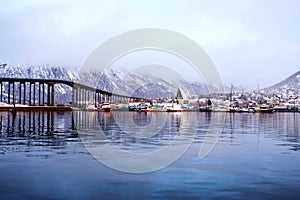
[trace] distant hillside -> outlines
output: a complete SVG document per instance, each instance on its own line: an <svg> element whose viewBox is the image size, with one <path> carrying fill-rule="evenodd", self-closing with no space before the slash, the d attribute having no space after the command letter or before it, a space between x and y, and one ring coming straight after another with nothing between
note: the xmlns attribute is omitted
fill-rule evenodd
<svg viewBox="0 0 300 200"><path fill-rule="evenodd" d="M199 82L175 81L166 80L155 76L133 73L128 73L128 74L115 70L108 70L104 73L92 72L81 73L79 78L78 69L67 67L47 65L37 66L19 66L1 65L0 63L0 77L23 78L46 78L73 81L79 82L93 87L97 87L107 91L119 94L152 98L161 97L172 97L175 95L178 88L185 92L189 97L200 95L207 95L209 92L208 87L214 88L219 86L215 85L207 86L206 84ZM55 93L57 102L65 102L66 100L70 101L71 99L72 92L70 87L62 84L55 85ZM231 86L224 85L225 92L229 93L231 90ZM233 86L233 91L238 92L242 90L240 88ZM4 91L6 94L7 88L5 84Z"/></svg>
<svg viewBox="0 0 300 200"><path fill-rule="evenodd" d="M299 87L300 89L300 71L299 71L295 73L284 80L278 83L267 88L264 89L268 90L273 90L281 88L292 87L296 88Z"/></svg>
<svg viewBox="0 0 300 200"><path fill-rule="evenodd" d="M119 94L154 98L159 97L173 97L176 93L178 87L190 95L195 95L208 94L208 90L206 85L202 83L172 82L160 78L131 73L127 74L114 70L108 70L105 74L93 72L85 73L80 74L80 79L78 76L78 70L73 68L47 65L37 66L21 66L1 65L0 63L0 77L23 78L45 78L65 80L78 82L95 87L97 87L107 91ZM62 84L55 85L55 98L57 102L65 102L66 100L70 101L72 92L70 87ZM4 93L7 94L7 85L4 85Z"/></svg>

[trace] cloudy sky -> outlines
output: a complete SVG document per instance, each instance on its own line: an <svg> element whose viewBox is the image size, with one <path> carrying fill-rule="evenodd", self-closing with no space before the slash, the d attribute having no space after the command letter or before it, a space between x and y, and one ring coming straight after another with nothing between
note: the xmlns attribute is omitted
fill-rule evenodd
<svg viewBox="0 0 300 200"><path fill-rule="evenodd" d="M29 0L10 1L0 0L0 62L6 62L12 65L21 64L46 64L80 66L94 49L103 42L120 33L141 28L155 28L168 29L185 35L199 44L208 54L215 64L225 84L234 84L247 89L256 89L259 82L260 87L265 87L282 80L300 69L300 2L296 0L287 0L283 1L275 0L266 1L262 0L227 0L217 1L209 0L181 1L169 0L162 1L158 0L144 1L139 0L133 1L91 1L87 0L83 1L49 1L45 0L41 1Z"/></svg>

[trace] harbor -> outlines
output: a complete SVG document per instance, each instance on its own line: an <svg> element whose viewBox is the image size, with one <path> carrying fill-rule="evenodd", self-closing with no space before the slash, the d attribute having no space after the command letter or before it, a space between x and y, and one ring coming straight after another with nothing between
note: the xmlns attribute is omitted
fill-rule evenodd
<svg viewBox="0 0 300 200"><path fill-rule="evenodd" d="M93 197L100 196L106 199L118 199L133 197L141 199L151 199L155 197L160 199L185 197L189 199L198 198L238 198L245 199L249 193L249 189L251 184L251 198L261 199L272 198L292 199L300 195L298 187L299 183L299 152L300 148L299 137L299 114L290 113L252 114L217 112L188 112L174 113L152 112L148 113L121 111L117 112L100 112L82 111L48 112L38 111L26 112L20 111L14 116L9 112L0 112L0 157L1 161L0 170L0 199L23 199L29 197L33 199L45 196L57 199L89 199ZM174 163L158 171L143 174L123 173L107 166L95 159L85 147L86 143L85 138L93 136L97 138L91 145L106 148L109 144L134 154L145 154L165 148L173 140L176 135L185 134L191 130L196 131L194 140L189 149ZM211 122L219 119L225 115L226 119L222 133L215 147L207 157L199 158L198 153ZM152 137L144 138L135 138L134 131L149 130L148 123L164 125ZM101 129L106 137L99 137ZM160 154L160 158L167 158L167 155ZM115 159L122 159L122 155L118 155ZM123 160L123 166L130 164Z"/></svg>
<svg viewBox="0 0 300 200"><path fill-rule="evenodd" d="M188 94L190 92L178 87L173 96L163 98L157 97L132 96L114 93L98 87L92 87L78 82L54 79L11 78L0 78L0 111L22 110L79 110L102 111L108 112L111 111L123 110L145 112L188 112L188 111L213 112L299 112L300 104L300 90L299 85L278 87L274 89L260 89L249 92L239 92L231 90L230 92L218 94L213 93L205 94ZM68 98L57 98L62 86L69 88ZM300 83L300 72L297 72L286 80L292 79L295 83Z"/></svg>
<svg viewBox="0 0 300 200"><path fill-rule="evenodd" d="M300 196L300 28L300 1L240 1L236 0L222 1L197 0L187 1L160 0L144 1L133 0L121 1L99 1L95 0L81 1L4 1L0 2L1 9L0 54L0 200L150 200L263 200L267 199L282 200L298 200Z"/></svg>

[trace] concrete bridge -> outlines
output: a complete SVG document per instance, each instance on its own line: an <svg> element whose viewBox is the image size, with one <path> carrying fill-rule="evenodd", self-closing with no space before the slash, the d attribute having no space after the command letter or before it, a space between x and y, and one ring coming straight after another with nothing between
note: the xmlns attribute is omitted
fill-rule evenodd
<svg viewBox="0 0 300 200"><path fill-rule="evenodd" d="M19 104L31 106L55 106L55 93L54 86L57 84L61 84L69 86L72 88L72 107L82 108L89 104L94 104L96 108L101 103L108 101L111 103L124 103L131 99L135 99L140 100L144 98L138 97L126 96L112 93L105 91L101 89L88 86L78 83L71 81L60 80L52 79L39 79L17 78L0 78L0 102L4 102L8 104ZM5 94L2 86L7 86L7 91ZM4 95L7 96L6 100Z"/></svg>

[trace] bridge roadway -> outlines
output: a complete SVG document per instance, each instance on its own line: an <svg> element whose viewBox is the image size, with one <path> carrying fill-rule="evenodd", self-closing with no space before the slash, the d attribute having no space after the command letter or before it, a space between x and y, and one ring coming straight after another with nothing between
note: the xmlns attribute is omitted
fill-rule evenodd
<svg viewBox="0 0 300 200"><path fill-rule="evenodd" d="M124 103L131 99L135 99L140 100L145 98L128 96L116 94L103 90L82 84L71 81L52 79L39 79L17 78L0 78L0 101L9 104L18 104L25 105L29 106L33 108L41 108L51 107L55 108L55 93L54 86L57 84L61 84L69 86L72 88L72 107L80 108L84 108L88 105L94 104L96 108L100 103L106 102L117 103ZM6 85L7 91L4 91Z"/></svg>

